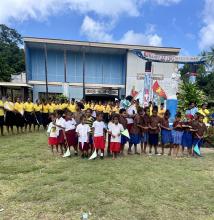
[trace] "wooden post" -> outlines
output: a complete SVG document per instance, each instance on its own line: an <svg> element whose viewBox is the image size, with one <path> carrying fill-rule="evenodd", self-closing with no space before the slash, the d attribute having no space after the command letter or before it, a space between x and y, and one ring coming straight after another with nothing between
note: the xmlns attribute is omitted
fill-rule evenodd
<svg viewBox="0 0 214 220"><path fill-rule="evenodd" d="M66 49L64 49L64 82L67 82L67 58Z"/></svg>

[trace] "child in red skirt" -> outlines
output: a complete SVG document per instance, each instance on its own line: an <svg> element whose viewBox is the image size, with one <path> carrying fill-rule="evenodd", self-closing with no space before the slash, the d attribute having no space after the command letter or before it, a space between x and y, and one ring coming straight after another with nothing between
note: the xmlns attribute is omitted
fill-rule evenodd
<svg viewBox="0 0 214 220"><path fill-rule="evenodd" d="M79 149L82 153L82 158L88 158L89 142L89 138L90 128L88 124L86 124L86 118L85 116L81 116L80 121L82 122L77 126L76 131L78 135Z"/></svg>
<svg viewBox="0 0 214 220"><path fill-rule="evenodd" d="M113 124L110 126L109 131L110 135L111 133L110 148L111 153L112 151L113 159L115 159L116 158L118 153L120 153L121 147L121 132L125 130L124 129L122 125L122 124L119 123L119 116L115 115L113 117Z"/></svg>
<svg viewBox="0 0 214 220"><path fill-rule="evenodd" d="M76 130L76 122L74 118L74 116L72 112L67 112L65 116L65 134L69 150L70 150L70 149L72 145L75 151L75 155L77 155L77 138L75 128Z"/></svg>
<svg viewBox="0 0 214 220"><path fill-rule="evenodd" d="M97 116L97 118L95 122L94 122L92 126L93 130L93 136L94 146L97 151L97 154L99 150L101 151L100 158L101 159L105 158L104 157L105 141L105 131L106 131L104 122L103 121L103 117L102 113L98 113Z"/></svg>
<svg viewBox="0 0 214 220"><path fill-rule="evenodd" d="M56 114L56 121L55 125L58 127L59 131L58 140L58 144L60 145L61 155L63 154L63 147L66 151L65 144L65 119L63 117L63 111L59 110L58 110Z"/></svg>
<svg viewBox="0 0 214 220"><path fill-rule="evenodd" d="M48 128L47 132L49 136L48 139L48 144L51 148L53 155L54 153L54 148L55 146L58 153L58 138L57 138L59 134L59 131L55 124L56 119L56 115L54 113L50 115L51 121L49 125L48 124Z"/></svg>

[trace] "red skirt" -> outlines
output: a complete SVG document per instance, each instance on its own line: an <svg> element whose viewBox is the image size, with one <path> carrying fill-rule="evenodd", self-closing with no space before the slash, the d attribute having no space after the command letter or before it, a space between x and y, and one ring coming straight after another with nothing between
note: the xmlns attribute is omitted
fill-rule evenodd
<svg viewBox="0 0 214 220"><path fill-rule="evenodd" d="M60 130L59 133L59 135L57 139L58 139L58 144L64 144L65 142L63 131L64 130Z"/></svg>
<svg viewBox="0 0 214 220"><path fill-rule="evenodd" d="M127 124L127 128L129 132L129 134L133 125L133 123L129 123L131 124Z"/></svg>
<svg viewBox="0 0 214 220"><path fill-rule="evenodd" d="M51 145L57 145L58 144L58 140L57 137L49 137L48 140L48 144Z"/></svg>
<svg viewBox="0 0 214 220"><path fill-rule="evenodd" d="M67 141L69 147L72 146L76 146L77 144L77 136L75 130L75 129L67 131L65 133Z"/></svg>
<svg viewBox="0 0 214 220"><path fill-rule="evenodd" d="M97 136L99 137L94 137L94 146L97 150L98 149L104 150L105 148L105 144L104 137L102 136Z"/></svg>
<svg viewBox="0 0 214 220"><path fill-rule="evenodd" d="M89 144L86 142L84 142L83 147L81 142L79 142L79 143L79 150L82 151L88 151L89 149Z"/></svg>
<svg viewBox="0 0 214 220"><path fill-rule="evenodd" d="M115 153L119 153L121 149L121 143L117 142L111 142L110 145L110 151Z"/></svg>

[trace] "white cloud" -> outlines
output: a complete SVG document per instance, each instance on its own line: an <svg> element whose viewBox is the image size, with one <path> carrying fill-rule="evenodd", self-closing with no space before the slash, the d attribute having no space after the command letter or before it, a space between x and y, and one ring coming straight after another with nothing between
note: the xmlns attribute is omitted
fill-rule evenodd
<svg viewBox="0 0 214 220"><path fill-rule="evenodd" d="M112 42L113 40L113 36L106 31L109 30L108 24L100 22L98 22L94 20L88 16L85 16L85 17L81 26L81 33L87 36L88 39L93 41L97 41Z"/></svg>
<svg viewBox="0 0 214 220"><path fill-rule="evenodd" d="M176 4L182 1L183 0L152 0L153 2L158 4L161 5L168 6L172 4Z"/></svg>
<svg viewBox="0 0 214 220"><path fill-rule="evenodd" d="M131 44L139 44L157 46L161 46L162 44L162 38L158 35L155 32L155 26L151 24L147 25L147 30L143 33L137 33L132 30L127 31L120 39L115 39L113 35L109 33L112 29L112 25L108 23L96 21L90 17L86 15L82 24L81 29L81 33L86 36L89 40L95 41L110 42L122 43Z"/></svg>
<svg viewBox="0 0 214 220"><path fill-rule="evenodd" d="M199 35L199 45L200 49L205 50L203 49L208 49L213 46L214 46L214 1L212 0L205 0L205 5L203 11L203 26L200 30Z"/></svg>
<svg viewBox="0 0 214 220"><path fill-rule="evenodd" d="M23 21L32 18L38 20L44 19L51 15L59 12L63 10L67 10L76 11L85 14L90 12L94 12L95 14L103 16L116 17L123 13L129 16L137 16L140 14L139 9L140 4L138 0L107 0L109 1L103 0L96 1L94 0L0 0L0 23L7 23L14 19L18 21Z"/></svg>

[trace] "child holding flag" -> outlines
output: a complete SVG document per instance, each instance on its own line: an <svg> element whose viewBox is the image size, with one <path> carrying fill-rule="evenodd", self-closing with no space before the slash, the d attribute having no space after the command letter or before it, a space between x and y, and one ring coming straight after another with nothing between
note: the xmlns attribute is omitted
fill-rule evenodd
<svg viewBox="0 0 214 220"><path fill-rule="evenodd" d="M123 128L126 129L127 129L127 122L126 115L127 117L126 110L127 109L122 108L121 110L120 108L119 115L120 113L119 119L119 123L122 124ZM124 147L126 143L128 140L128 138L126 136L122 135L121 136L121 153L123 156Z"/></svg>
<svg viewBox="0 0 214 220"><path fill-rule="evenodd" d="M113 124L110 126L109 131L110 135L111 133L110 148L111 153L112 151L113 159L117 158L117 154L120 152L121 148L121 132L125 130L124 129L122 125L122 124L119 123L119 117L116 115L114 115L112 119L113 119Z"/></svg>

